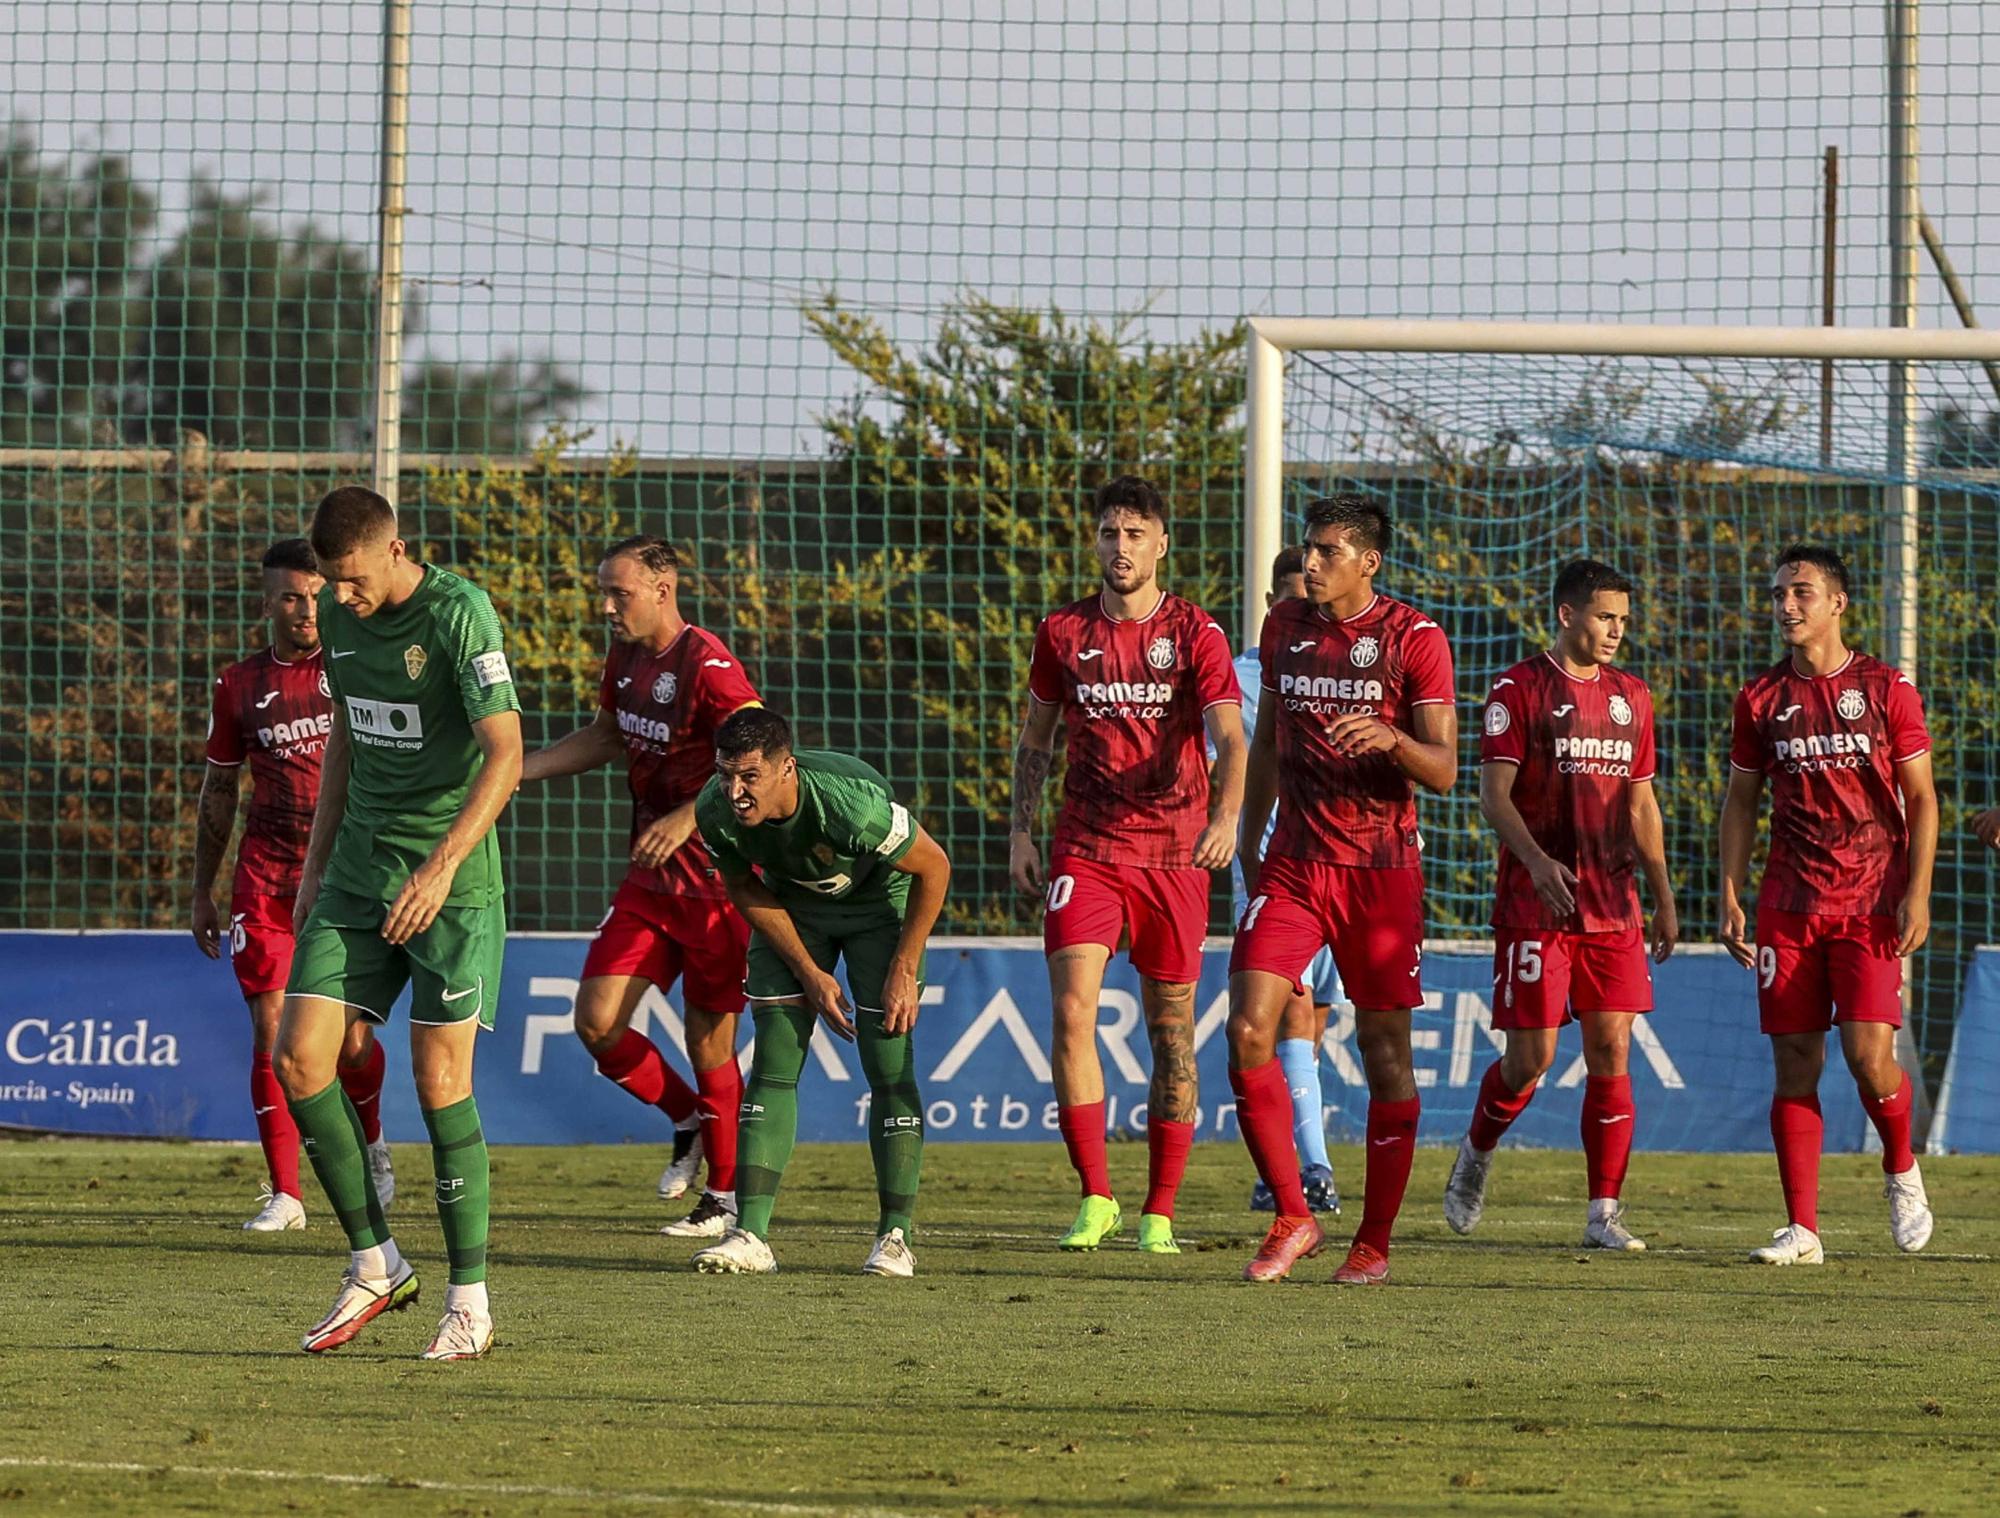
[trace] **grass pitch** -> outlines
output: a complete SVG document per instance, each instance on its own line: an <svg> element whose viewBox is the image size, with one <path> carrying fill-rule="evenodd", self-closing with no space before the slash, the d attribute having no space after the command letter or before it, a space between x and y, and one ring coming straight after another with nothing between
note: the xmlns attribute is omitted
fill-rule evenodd
<svg viewBox="0 0 2000 1518"><path fill-rule="evenodd" d="M685 1268L689 1245L657 1237L656 1150L507 1149L495 1152L494 1356L454 1367L416 1362L442 1304L444 1270L422 1146L399 1148L398 1238L425 1274L422 1302L324 1359L300 1354L297 1336L331 1301L345 1250L311 1181L307 1233L244 1235L260 1168L254 1149L24 1140L1 1144L0 1512L509 1514L590 1512L996 1514L1013 1513L1993 1513L2000 1499L2000 1161L1927 1161L1938 1234L1923 1257L1893 1251L1874 1159L1828 1158L1822 1223L1831 1258L1823 1269L1764 1270L1741 1261L1782 1217L1770 1158L1637 1156L1629 1219L1654 1248L1623 1259L1580 1252L1581 1157L1508 1151L1497 1163L1486 1222L1471 1241L1450 1237L1437 1211L1449 1151L1420 1153L1388 1289L1331 1287L1335 1250L1275 1289L1236 1280L1260 1226L1245 1209L1248 1163L1236 1147L1198 1145L1181 1205L1183 1256L1140 1257L1127 1236L1097 1255L1065 1256L1050 1246L1075 1204L1059 1146L936 1145L928 1156L914 1282L859 1277L874 1206L863 1146L802 1148L780 1205L777 1278L700 1278ZM1144 1150L1114 1148L1114 1178L1136 1205ZM1342 1243L1359 1207L1359 1154L1335 1154L1349 1196Z"/></svg>

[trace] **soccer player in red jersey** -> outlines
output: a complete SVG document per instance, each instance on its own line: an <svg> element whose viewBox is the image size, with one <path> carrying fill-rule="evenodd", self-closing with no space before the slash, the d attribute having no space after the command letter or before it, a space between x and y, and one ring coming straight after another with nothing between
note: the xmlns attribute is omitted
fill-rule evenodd
<svg viewBox="0 0 2000 1518"><path fill-rule="evenodd" d="M211 959L219 957L225 937L212 892L235 823L241 769L247 764L252 776L252 795L233 880L227 940L233 971L250 1012L253 1043L250 1094L269 1179L263 1209L243 1226L250 1231L281 1231L305 1227L298 1175L299 1136L271 1059L294 952L293 904L309 838L332 711L317 627L317 596L323 582L305 539L274 543L261 560L264 600L272 640L264 651L224 669L215 684L197 818L190 925L197 946ZM390 1149L381 1136L379 1099L386 1062L367 1024L351 1026L338 1063L339 1080L361 1118L371 1170L384 1208L394 1196Z"/></svg>
<svg viewBox="0 0 2000 1518"><path fill-rule="evenodd" d="M1060 1248L1093 1250L1123 1227L1107 1172L1103 1073L1096 1046L1100 993L1108 959L1125 941L1138 974L1153 1063L1147 1108L1150 1171L1137 1242L1148 1253L1178 1253L1171 1222L1194 1128L1198 1095L1194 1038L1194 993L1208 918L1209 872L1231 864L1246 761L1239 691L1224 633L1204 611L1159 587L1156 572L1169 544L1164 502L1153 484L1124 475L1099 488L1096 549L1104 573L1101 593L1050 613L1037 630L1029 678L1029 702L1014 765L1010 873L1018 889L1045 895L1044 935L1053 1004L1053 1074L1061 1132L1081 1184L1082 1205ZM1064 798L1046 873L1034 832L1059 718L1067 731ZM1217 754L1211 771L1202 738L1205 728Z"/></svg>
<svg viewBox="0 0 2000 1518"><path fill-rule="evenodd" d="M1771 1125L1789 1223L1751 1257L1764 1264L1821 1264L1817 1209L1823 1122L1817 1094L1829 1028L1838 1024L1843 1053L1881 1142L1892 1237L1901 1250L1919 1251L1932 1235L1933 1219L1911 1144L1912 1083L1894 1054L1901 1013L1902 962L1928 937L1939 817L1923 705L1913 682L1897 669L1847 647L1841 634L1850 576L1841 555L1829 548L1801 543L1780 554L1770 595L1787 657L1746 684L1734 704L1730 783L1721 816L1721 939L1739 963L1756 971L1761 1028L1771 1039L1776 1073ZM1759 797L1768 775L1772 790L1770 845L1750 941L1742 903L1755 839Z"/></svg>
<svg viewBox="0 0 2000 1518"><path fill-rule="evenodd" d="M1583 1246L1636 1251L1646 1246L1623 1225L1620 1198L1636 1121L1627 1065L1633 1020L1654 1005L1648 957L1664 963L1678 939L1678 919L1665 859L1663 822L1652 784L1656 766L1653 702L1646 683L1612 665L1630 626L1632 582L1609 565L1581 558L1562 567L1552 595L1558 631L1553 650L1510 667L1495 683L1485 711L1480 806L1501 842L1495 908L1494 1026L1505 1033L1504 1056L1487 1069L1446 1188L1443 1213L1454 1232L1470 1234L1483 1212L1486 1184L1498 1140L1524 1110L1555 1057L1559 1028L1574 1015L1581 1021L1587 1079L1581 1124L1590 1199ZM1645 873L1655 904L1650 934L1643 934L1634 865Z"/></svg>
<svg viewBox="0 0 2000 1518"><path fill-rule="evenodd" d="M1246 904L1231 959L1229 1036L1231 1079L1245 1143L1276 1203L1277 1218L1244 1275L1253 1282L1280 1279L1324 1242L1302 1190L1287 1080L1274 1055L1282 1015L1314 953L1328 944L1356 1012L1356 1031L1370 1090L1363 1218L1336 1283L1371 1284L1386 1280L1391 1230L1407 1185L1420 1110L1410 1049L1411 1010L1422 1001L1420 966L1424 925L1415 785L1445 793L1457 778L1457 724L1451 652L1441 627L1422 613L1373 589L1390 540L1389 514L1369 499L1344 494L1309 504L1304 554L1307 600L1278 602L1265 621L1260 642L1263 693L1258 712L1241 823ZM1267 851L1259 843L1275 797L1279 819Z"/></svg>
<svg viewBox="0 0 2000 1518"><path fill-rule="evenodd" d="M674 1121L676 1150L659 1187L664 1198L683 1194L706 1156L708 1183L689 1216L660 1230L671 1237L719 1237L736 1222L735 1170L742 1081L736 1058L737 1015L743 1010L748 928L732 906L694 823L694 800L714 770L714 732L728 715L761 700L737 659L716 636L683 620L677 601L678 556L664 539L639 535L614 544L598 567L598 583L612 639L594 721L524 760L523 783L576 774L624 759L634 805L629 868L587 954L574 1010L575 1029L602 1074ZM648 986L668 987L682 979L687 1051L699 1089L690 1089L651 1040L630 1025Z"/></svg>

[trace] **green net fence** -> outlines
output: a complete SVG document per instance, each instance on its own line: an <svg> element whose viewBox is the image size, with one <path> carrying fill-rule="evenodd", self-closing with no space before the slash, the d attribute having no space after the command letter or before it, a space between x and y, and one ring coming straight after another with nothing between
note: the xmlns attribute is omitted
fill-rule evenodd
<svg viewBox="0 0 2000 1518"><path fill-rule="evenodd" d="M492 589L510 626L533 743L585 720L602 639L585 584L599 544L631 529L666 533L692 556L686 611L727 638L811 740L864 753L909 790L958 863L954 927L1022 932L1034 918L1004 882L1005 781L1034 620L1090 584L1084 502L1110 472L1151 472L1174 499L1173 584L1223 612L1241 597L1241 318L1248 313L1800 323L1820 316L1827 146L1839 148L1836 319L1878 323L1887 297L1884 7L1785 3L1327 7L1289 0L1238 18L1179 6L910 4L507 4L412 6L402 498L408 536ZM371 440L383 5L242 0L15 3L0 60L11 121L0 166L0 906L0 927L180 924L208 680L261 639L252 564L332 482L365 476ZM1715 692L1751 660L1758 553L1773 537L1829 512L1865 563L1881 535L1864 464L1880 441L1879 408L1857 407L1831 475L1708 478L1689 460L1572 465L1561 438L1537 442L1511 525L1482 469L1341 431L1331 378L1293 423L1306 474L1356 458L1419 535L1429 595L1497 660L1563 548L1611 543L1655 589L1648 664L1677 670L1674 750L1709 781ZM1973 302L1995 294L1994 109L1982 84L2000 29L1989 6L1931 2L1921 12L1924 205ZM1992 533L1987 497L1956 485L1929 492L1924 679L1936 716L1968 713L1947 774L1947 827L1984 796L1980 646ZM517 925L586 928L600 914L624 835L617 777L601 774L524 799L505 823ZM1977 383L1936 393L1938 458L1959 467L2000 464L2000 404ZM1476 923L1478 841L1455 812L1440 912ZM1987 932L1987 888L1963 847L1942 887L1959 945ZM1455 417L1447 379L1422 379L1429 428L1484 446L1488 419ZM1927 265L1924 320L1958 321ZM1691 879L1700 829L1675 817Z"/></svg>

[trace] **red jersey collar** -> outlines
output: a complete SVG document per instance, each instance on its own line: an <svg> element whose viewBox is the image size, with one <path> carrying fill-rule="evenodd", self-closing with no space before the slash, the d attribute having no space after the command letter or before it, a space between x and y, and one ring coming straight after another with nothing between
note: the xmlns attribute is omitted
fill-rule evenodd
<svg viewBox="0 0 2000 1518"><path fill-rule="evenodd" d="M1792 656L1788 654L1786 661L1787 672L1793 677L1808 682L1831 680L1846 672L1856 658L1856 650L1849 649L1847 656L1838 667L1822 675L1808 675L1800 673Z"/></svg>
<svg viewBox="0 0 2000 1518"><path fill-rule="evenodd" d="M1104 594L1101 590L1098 598L1100 614L1107 620L1117 625L1142 625L1150 621L1161 612L1164 607L1168 593L1162 591L1155 607L1144 616L1136 618L1121 618L1110 612L1105 600Z"/></svg>
<svg viewBox="0 0 2000 1518"><path fill-rule="evenodd" d="M1595 684L1603 673L1603 667L1598 667L1589 678L1573 675L1552 651L1546 651L1544 655L1560 674L1575 683Z"/></svg>
<svg viewBox="0 0 2000 1518"><path fill-rule="evenodd" d="M273 663L281 667L291 667L308 664L321 657L324 651L324 644L299 659L287 661L276 655L275 645L268 646L266 651Z"/></svg>
<svg viewBox="0 0 2000 1518"><path fill-rule="evenodd" d="M1313 609L1316 617L1325 622L1337 622L1343 625L1359 621L1374 610L1382 598L1380 593L1372 593L1369 602L1357 612L1345 618L1334 618L1323 608L1315 604Z"/></svg>

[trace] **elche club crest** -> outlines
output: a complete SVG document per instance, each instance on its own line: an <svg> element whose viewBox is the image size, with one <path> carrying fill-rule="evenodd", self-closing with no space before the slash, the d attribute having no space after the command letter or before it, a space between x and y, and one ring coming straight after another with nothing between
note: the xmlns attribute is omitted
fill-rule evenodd
<svg viewBox="0 0 2000 1518"><path fill-rule="evenodd" d="M672 702L677 692L677 677L671 672L664 672L654 681L650 692L652 701L657 704L667 704Z"/></svg>
<svg viewBox="0 0 2000 1518"><path fill-rule="evenodd" d="M413 644L404 651L403 658L408 678L413 681L418 679L427 663L427 654L421 645Z"/></svg>
<svg viewBox="0 0 2000 1518"><path fill-rule="evenodd" d="M1506 706L1500 700L1491 700L1487 706L1485 716L1485 730L1488 735L1497 737L1505 733L1511 724L1511 716Z"/></svg>
<svg viewBox="0 0 2000 1518"><path fill-rule="evenodd" d="M1175 649L1171 638L1163 635L1154 639L1148 647L1146 656L1148 664L1154 669L1163 670L1171 668L1175 661Z"/></svg>
<svg viewBox="0 0 2000 1518"><path fill-rule="evenodd" d="M1356 640L1351 649L1349 657L1351 665L1356 669L1368 668L1376 663L1380 655L1380 643L1374 635L1363 635Z"/></svg>
<svg viewBox="0 0 2000 1518"><path fill-rule="evenodd" d="M1632 709L1627 699L1621 694L1613 693L1608 700L1608 710L1611 720L1619 726L1627 726L1632 722L1633 716Z"/></svg>
<svg viewBox="0 0 2000 1518"><path fill-rule="evenodd" d="M1850 687L1843 690L1837 700L1836 709L1840 717L1849 721L1859 720L1866 712L1866 700L1862 690Z"/></svg>

